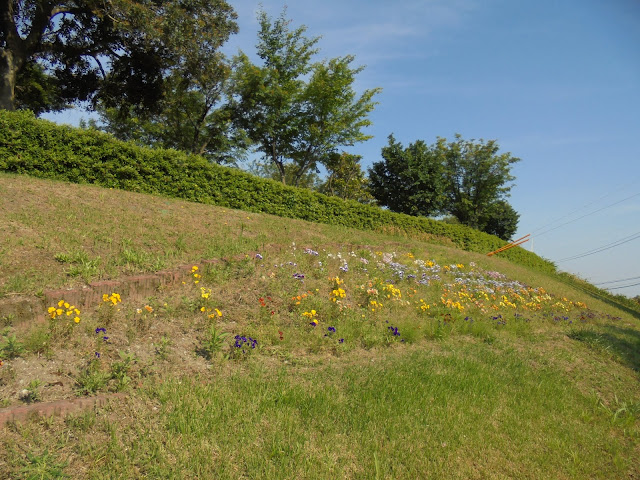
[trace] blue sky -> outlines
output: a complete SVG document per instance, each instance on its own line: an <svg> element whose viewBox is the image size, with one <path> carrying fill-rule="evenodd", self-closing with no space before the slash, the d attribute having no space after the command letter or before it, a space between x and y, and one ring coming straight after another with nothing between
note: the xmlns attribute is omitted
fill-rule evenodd
<svg viewBox="0 0 640 480"><path fill-rule="evenodd" d="M516 179L509 201L520 214L518 237L532 232L534 252L557 263L559 268L596 283L627 279L631 280L602 284L602 288L639 284L611 291L630 296L640 295L640 48L640 3L636 0L567 0L563 1L463 0L296 0L289 3L287 13L294 27L306 24L308 36L321 36L319 59L353 54L366 69L358 76L356 89L383 87L368 132L375 138L347 150L362 156L365 168L380 160L380 151L391 133L405 145L420 139L433 144L437 136L451 138L457 132L467 139L496 139L502 150L522 159L512 169ZM239 16L240 33L232 38L225 49L231 55L240 49L253 57L257 26L255 15L260 3L252 0L231 1ZM263 8L273 17L279 16L285 2L262 0ZM629 239L622 245L573 260L566 259ZM57 120L74 123L74 112L56 116Z"/></svg>

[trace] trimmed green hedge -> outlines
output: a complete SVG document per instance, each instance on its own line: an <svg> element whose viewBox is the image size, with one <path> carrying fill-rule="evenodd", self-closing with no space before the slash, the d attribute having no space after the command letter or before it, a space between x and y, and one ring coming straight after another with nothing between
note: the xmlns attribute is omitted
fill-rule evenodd
<svg viewBox="0 0 640 480"><path fill-rule="evenodd" d="M180 198L192 201L322 223L347 226L352 228L399 233L409 236L431 235L449 239L456 247L473 252L486 253L500 248L505 242L494 236L459 225L453 225L420 217L414 217L324 195L309 190L285 186L277 182L260 178L242 171L209 163L204 158L173 150L143 148L129 143L116 140L110 135L94 130L86 130L64 126L38 119L30 112L0 111L0 171L95 185ZM555 265L522 248L517 247L500 254L515 262L546 272L555 272Z"/></svg>

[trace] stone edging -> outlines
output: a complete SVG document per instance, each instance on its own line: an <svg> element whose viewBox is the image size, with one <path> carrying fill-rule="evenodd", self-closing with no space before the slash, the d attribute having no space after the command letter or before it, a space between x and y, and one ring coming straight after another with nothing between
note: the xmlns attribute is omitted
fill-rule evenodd
<svg viewBox="0 0 640 480"><path fill-rule="evenodd" d="M76 411L104 406L108 400L122 398L126 395L122 393L115 393L96 396L53 401L15 407L0 409L0 427L10 422L19 421L23 421L34 415L38 415L46 417L57 415L64 415Z"/></svg>
<svg viewBox="0 0 640 480"><path fill-rule="evenodd" d="M94 307L102 302L103 293L109 295L114 292L118 293L124 298L132 299L148 297L156 294L160 288L176 285L191 275L193 264L200 267L218 263L222 260L215 259L213 260L205 260L177 268L173 270L165 270L154 273L127 277L117 280L101 281L90 283L89 285L77 288L51 290L45 291L42 297L24 296L9 297L0 300L0 317L6 317L13 318L12 325L16 326L21 324L45 321L47 308L56 304L62 299L80 309Z"/></svg>

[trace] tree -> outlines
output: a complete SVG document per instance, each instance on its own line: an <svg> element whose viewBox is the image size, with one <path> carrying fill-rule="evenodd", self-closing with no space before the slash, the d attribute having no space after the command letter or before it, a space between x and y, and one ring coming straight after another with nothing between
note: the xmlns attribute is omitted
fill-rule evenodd
<svg viewBox="0 0 640 480"><path fill-rule="evenodd" d="M374 162L369 171L370 192L380 205L388 207L391 211L420 216L428 216L443 213L444 189L443 167L433 149L420 140L405 148L391 134L388 138L388 145L382 148L383 162Z"/></svg>
<svg viewBox="0 0 640 480"><path fill-rule="evenodd" d="M509 153L498 154L499 146L495 140L474 142L474 140L464 140L457 133L454 141L449 143L443 138L439 138L433 148L444 167L445 181L446 211L456 216L461 223L481 230L493 211L506 215L513 220L513 216L500 201L507 197L512 186L507 184L516 178L510 174L511 165L520 160ZM514 220L517 224L517 215Z"/></svg>
<svg viewBox="0 0 640 480"><path fill-rule="evenodd" d="M27 109L32 111L37 115L49 111L61 111L68 107L68 101L63 98L58 87L58 83L55 78L47 74L44 67L36 63L30 63L25 65L18 75L16 80L15 95L15 107L22 110Z"/></svg>
<svg viewBox="0 0 640 480"><path fill-rule="evenodd" d="M383 161L374 163L369 171L370 187L372 194L381 205L386 206L393 211L416 215L428 216L446 214L453 215L459 223L508 239L516 232L519 214L504 200L512 186L507 184L515 178L510 173L510 166L520 160L509 153L498 154L499 147L496 141L465 141L457 134L455 141L449 143L443 138L438 138L436 143L430 146L419 140L405 148L391 135L387 146L382 149Z"/></svg>
<svg viewBox="0 0 640 480"><path fill-rule="evenodd" d="M285 184L292 185L297 181L297 187L314 190L318 189L321 184L321 177L314 171L308 171L300 176L299 171L294 165L289 163L284 165L285 171ZM282 182L281 173L276 166L272 162L258 159L254 159L248 166L247 171L255 175L265 178L277 181Z"/></svg>
<svg viewBox="0 0 640 480"><path fill-rule="evenodd" d="M237 158L245 143L243 138L231 130L231 111L222 104L226 98L231 68L226 58L218 50L238 28L232 20L235 14L226 18L222 15L216 16L215 35L202 29L211 28L210 24L198 23L194 26L180 26L182 16L170 22L174 29L187 30L171 45L178 55L179 60L171 69L164 82L164 94L153 114L140 114L133 109L110 108L101 105L99 109L105 130L124 140L133 140L146 145L177 149L204 156L215 163L231 163Z"/></svg>
<svg viewBox="0 0 640 480"><path fill-rule="evenodd" d="M275 166L283 183L287 181L287 171L293 175L292 181L295 186L306 173L314 170L341 146L348 146L369 139L361 130L371 122L366 118L376 104L373 99L380 89L367 90L358 98L352 86L356 76L363 68L351 68L352 55L312 64L312 58L317 52L315 46L319 39L305 37L306 26L291 30L284 12L273 22L263 10L258 15L260 30L258 36L257 53L264 64L256 67L243 52L235 58L233 113L235 124L246 132L263 156Z"/></svg>
<svg viewBox="0 0 640 480"><path fill-rule="evenodd" d="M345 152L339 153L330 154L324 165L327 169L328 173L327 177L324 183L319 187L319 191L324 194L338 197L347 200L355 200L361 203L372 203L374 199L368 188L369 181L361 167L360 161L362 157L357 155L352 155Z"/></svg>
<svg viewBox="0 0 640 480"><path fill-rule="evenodd" d="M205 53L214 53L236 28L234 10L223 0L112 0L107 2L99 0L0 0L0 108L11 110L26 103L16 102L16 91L19 99L26 84L20 84L25 78L55 95L56 101L42 100L37 111L62 108L63 102L86 101L99 102L106 108L117 108L122 112L152 112L163 97L165 80L172 71L193 69ZM35 63L42 68L38 73Z"/></svg>
<svg viewBox="0 0 640 480"><path fill-rule="evenodd" d="M479 222L479 229L487 233L497 236L506 241L510 240L517 230L519 215L510 204L503 200L499 200L489 205Z"/></svg>

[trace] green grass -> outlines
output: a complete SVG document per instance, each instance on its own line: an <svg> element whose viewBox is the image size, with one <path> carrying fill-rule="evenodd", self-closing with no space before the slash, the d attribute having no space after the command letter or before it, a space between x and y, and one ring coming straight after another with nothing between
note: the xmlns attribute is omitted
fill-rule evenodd
<svg viewBox="0 0 640 480"><path fill-rule="evenodd" d="M319 478L407 478L634 478L640 474L640 323L635 313L550 276L495 258L393 235L382 235L111 190L0 175L0 204L6 208L11 234L4 232L0 283L6 296L80 284L94 278L108 278L195 263L204 258L224 259L194 271L185 283L140 300L125 298L82 308L79 324L64 312L46 324L24 325L15 317L5 323L0 340L0 393L3 407L24 404L12 392L32 388L32 402L123 391L126 396L101 408L53 418L34 418L0 427L0 471L8 478ZM72 275L69 269L93 262L96 270ZM31 271L28 284L10 280Z"/></svg>

